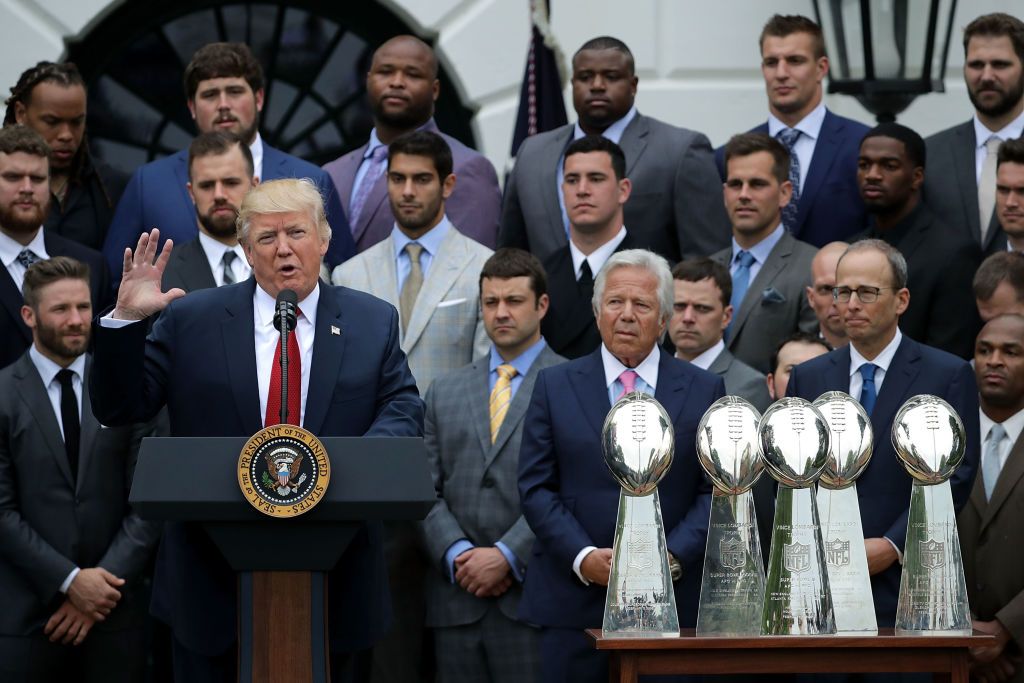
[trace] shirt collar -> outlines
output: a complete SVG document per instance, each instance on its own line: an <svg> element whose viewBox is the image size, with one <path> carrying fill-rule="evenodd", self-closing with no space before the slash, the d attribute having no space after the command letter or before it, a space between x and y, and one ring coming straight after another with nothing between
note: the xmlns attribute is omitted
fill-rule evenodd
<svg viewBox="0 0 1024 683"><path fill-rule="evenodd" d="M505 361L498 352L495 346L492 344L489 356L489 372L494 372L498 366L506 363L512 365L516 370L518 376L525 376L538 356L546 346L546 342L542 336L539 340L525 350L518 356L510 361Z"/></svg>
<svg viewBox="0 0 1024 683"><path fill-rule="evenodd" d="M207 258L212 272L216 272L216 268L220 266L225 252L230 250L235 252L236 256L247 264L247 260L244 251L240 245L229 246L222 243L200 230L198 234L200 244Z"/></svg>
<svg viewBox="0 0 1024 683"><path fill-rule="evenodd" d="M815 141L819 136L827 110L823 99L817 106L792 128L799 131L805 136ZM768 121L768 131L770 136L775 138L782 129L791 128L769 112Z"/></svg>
<svg viewBox="0 0 1024 683"><path fill-rule="evenodd" d="M1024 111L999 131L990 131L980 120L975 112L973 120L977 148L985 147L986 143L990 137L994 135L998 137L1003 141L1007 140L1020 138L1024 133Z"/></svg>
<svg viewBox="0 0 1024 683"><path fill-rule="evenodd" d="M877 357L870 361L864 358L857 350L853 344L849 345L851 358L850 371L850 377L859 372L859 368L866 363L872 363L886 373L899 346L902 340L902 334L897 326L895 335L888 345L879 353Z"/></svg>
<svg viewBox="0 0 1024 683"><path fill-rule="evenodd" d="M660 358L660 350L658 344L654 345L648 356L636 368L626 368L608 349L602 342L601 349L601 354L606 382L606 387L610 388L622 372L632 369L652 390L656 390Z"/></svg>
<svg viewBox="0 0 1024 683"><path fill-rule="evenodd" d="M714 345L700 354L689 362L693 365L704 370L708 370L725 348L724 340L720 338L718 342Z"/></svg>
<svg viewBox="0 0 1024 683"><path fill-rule="evenodd" d="M42 380L44 387L48 387L54 380L58 372L63 368L58 364L41 353L34 344L30 347L29 356ZM84 380L85 358L85 354L81 354L67 367L78 375L79 380Z"/></svg>
<svg viewBox="0 0 1024 683"><path fill-rule="evenodd" d="M253 142L250 146L250 151L253 158L253 166L254 170L257 174L262 175L262 168L264 153L264 146L258 130ZM264 178L260 176L259 180L262 181Z"/></svg>
<svg viewBox="0 0 1024 683"><path fill-rule="evenodd" d="M436 256L443 240L452 226L445 214L438 224L416 240L409 238L396 224L393 228L391 235L395 249L395 258L397 259L408 244L414 241L425 249L432 258Z"/></svg>
<svg viewBox="0 0 1024 683"><path fill-rule="evenodd" d="M764 264L769 255L784 234L785 231L782 222L769 235L760 242L745 250L752 255L758 264ZM732 241L733 257L733 261L735 261L740 251L744 250L733 237Z"/></svg>
<svg viewBox="0 0 1024 683"><path fill-rule="evenodd" d="M275 300L257 283L254 294L255 308L257 318L254 323L256 327L272 327L275 310ZM319 281L309 295L304 299L298 302L298 306L304 318L315 328L317 309L319 298Z"/></svg>
<svg viewBox="0 0 1024 683"><path fill-rule="evenodd" d="M1024 429L1024 409L1016 413L1001 423L1005 430L1011 444L1015 444ZM987 416L983 410L979 408L979 415L980 437L983 449L990 430L996 424L994 420Z"/></svg>
<svg viewBox="0 0 1024 683"><path fill-rule="evenodd" d="M590 265L592 276L596 278L597 274L625 238L627 233L624 225L617 234L610 240L596 249L588 255L583 254L570 238L569 244L571 257L573 263L574 275L578 280L583 262L587 261Z"/></svg>
<svg viewBox="0 0 1024 683"><path fill-rule="evenodd" d="M9 267L23 250L28 249L32 251L38 256L43 259L48 258L45 248L43 230L39 229L29 244L23 245L4 233L0 232L0 259L5 267Z"/></svg>
<svg viewBox="0 0 1024 683"><path fill-rule="evenodd" d="M624 131L636 116L637 112L635 104L624 116L606 128L601 134L605 138L619 144ZM577 121L574 126L573 140L577 140L587 136Z"/></svg>

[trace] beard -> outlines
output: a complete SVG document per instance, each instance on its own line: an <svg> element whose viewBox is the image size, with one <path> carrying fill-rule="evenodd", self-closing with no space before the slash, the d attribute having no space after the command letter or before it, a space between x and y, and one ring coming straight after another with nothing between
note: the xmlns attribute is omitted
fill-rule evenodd
<svg viewBox="0 0 1024 683"><path fill-rule="evenodd" d="M399 213L396 207L392 207L396 222L407 231L417 233L430 225L437 217L441 209L443 200L439 194L435 201L425 202L420 210L414 215L410 216Z"/></svg>
<svg viewBox="0 0 1024 683"><path fill-rule="evenodd" d="M1018 80L1017 84L1001 94L1000 98L995 103L988 105L981 103L974 90L968 88L969 97L972 104L978 112L990 117L999 117L1010 112L1017 107L1024 95L1024 76Z"/></svg>
<svg viewBox="0 0 1024 683"><path fill-rule="evenodd" d="M211 236L218 238L228 238L236 236L236 221L238 213L237 207L231 206L234 210L230 217L225 215L214 216L211 207L211 213L203 214L196 208L197 217L200 223Z"/></svg>
<svg viewBox="0 0 1024 683"><path fill-rule="evenodd" d="M409 129L414 129L426 123L432 116L434 103L431 99L421 105L416 104L414 100L410 101L406 109L399 111L386 111L381 104L381 99L372 103L373 116L375 120L382 122L388 126L402 130Z"/></svg>
<svg viewBox="0 0 1024 683"><path fill-rule="evenodd" d="M0 227L9 232L22 235L33 233L41 227L46 218L48 207L48 201L44 204L36 203L33 211L16 210L11 204L0 206Z"/></svg>
<svg viewBox="0 0 1024 683"><path fill-rule="evenodd" d="M89 327L85 325L70 327L63 331L53 327L46 325L39 321L35 330L38 345L55 356L71 361L86 352L89 342ZM64 332L72 332L84 333L85 336L74 341L67 341Z"/></svg>

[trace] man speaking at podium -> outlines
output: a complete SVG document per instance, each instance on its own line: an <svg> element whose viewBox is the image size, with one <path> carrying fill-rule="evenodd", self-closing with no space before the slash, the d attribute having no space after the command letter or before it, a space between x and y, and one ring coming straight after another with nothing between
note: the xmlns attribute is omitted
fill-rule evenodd
<svg viewBox="0 0 1024 683"><path fill-rule="evenodd" d="M272 323L277 293L290 288L298 297L297 352L289 362L301 366L301 391L288 391L302 402L290 411L304 428L318 436L421 436L424 409L400 345L396 309L369 295L318 281L321 262L331 236L319 192L310 181L287 179L260 184L243 200L236 224L253 276L242 283L185 294L180 288L161 293L161 277L173 245L170 241L157 257L158 230L141 236L135 251L126 248L117 305L98 325L91 389L95 414L104 424L119 425L152 417L166 404L173 436L249 436L278 419L273 395L275 352L280 338ZM236 676L236 576L203 531L193 524L169 523L158 555L151 612L172 628L176 681L234 681ZM371 646L390 625L386 574L378 524L365 524L328 577L329 616L332 669L336 674L346 668L352 653ZM160 313L147 340L144 320ZM225 461L211 467L235 467Z"/></svg>

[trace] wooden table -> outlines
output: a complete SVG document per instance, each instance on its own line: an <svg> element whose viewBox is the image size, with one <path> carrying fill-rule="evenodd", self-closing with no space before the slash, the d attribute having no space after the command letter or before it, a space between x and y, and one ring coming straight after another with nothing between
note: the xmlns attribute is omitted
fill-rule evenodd
<svg viewBox="0 0 1024 683"><path fill-rule="evenodd" d="M635 683L640 675L697 674L929 672L935 673L934 680L955 683L968 683L968 648L988 643L993 637L976 633L971 636L897 636L889 627L872 636L825 636L803 637L794 636L746 638L696 637L694 629L684 629L679 638L638 639L634 638L605 638L599 628L586 630L597 648L610 654L610 682L615 683Z"/></svg>

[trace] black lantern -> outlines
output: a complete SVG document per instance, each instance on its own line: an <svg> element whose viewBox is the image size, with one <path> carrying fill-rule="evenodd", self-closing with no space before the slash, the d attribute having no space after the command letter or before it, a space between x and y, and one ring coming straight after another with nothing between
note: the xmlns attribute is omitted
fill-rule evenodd
<svg viewBox="0 0 1024 683"><path fill-rule="evenodd" d="M893 121L917 96L931 92L944 92L943 80L956 7L956 0L814 0L815 13L824 33L830 59L828 92L852 95L881 122Z"/></svg>

